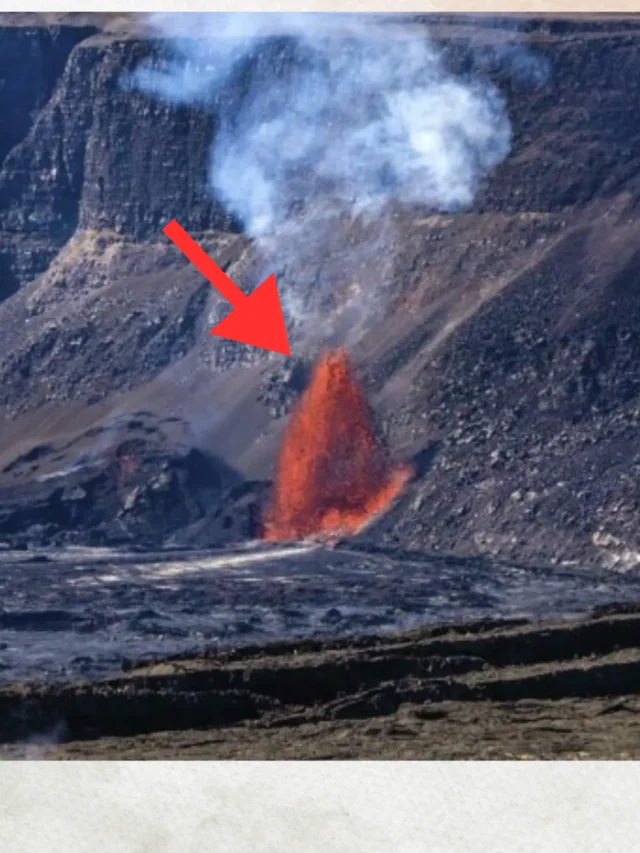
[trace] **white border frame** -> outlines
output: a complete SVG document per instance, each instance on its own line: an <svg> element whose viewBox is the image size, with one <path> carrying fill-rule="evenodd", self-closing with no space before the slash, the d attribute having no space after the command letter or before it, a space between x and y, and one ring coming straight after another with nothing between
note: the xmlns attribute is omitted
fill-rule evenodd
<svg viewBox="0 0 640 853"><path fill-rule="evenodd" d="M640 833L640 767L637 763L383 762L316 763L296 762L112 762L46 763L4 763L0 777L0 850L7 853L286 853L535 853L625 853L637 850Z"/></svg>
<svg viewBox="0 0 640 853"><path fill-rule="evenodd" d="M640 846L640 766L633 762L535 763L361 762L342 763L162 762L4 762L0 771L0 849L5 853L245 853L378 853L582 853L626 853ZM336 0L251 2L129 2L89 3L67 0L63 12L228 11L381 11L567 14L602 12L602 2L509 2L505 0L418 2L414 0ZM60 12L59 3L22 3L20 12ZM638 3L607 0L608 12L637 13ZM0 2L0 12L15 12L17 8Z"/></svg>

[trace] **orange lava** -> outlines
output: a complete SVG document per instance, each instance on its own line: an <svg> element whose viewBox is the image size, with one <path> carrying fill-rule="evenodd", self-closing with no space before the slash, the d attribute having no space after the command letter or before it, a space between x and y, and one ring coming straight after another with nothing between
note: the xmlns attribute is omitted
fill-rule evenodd
<svg viewBox="0 0 640 853"><path fill-rule="evenodd" d="M346 350L336 350L323 353L315 366L311 381L293 414L284 438L277 463L273 495L264 519L263 538L269 540L295 539L313 536L326 537L356 533L396 498L411 475L411 469L405 465L393 465L373 433L368 406L362 390L354 375Z"/></svg>

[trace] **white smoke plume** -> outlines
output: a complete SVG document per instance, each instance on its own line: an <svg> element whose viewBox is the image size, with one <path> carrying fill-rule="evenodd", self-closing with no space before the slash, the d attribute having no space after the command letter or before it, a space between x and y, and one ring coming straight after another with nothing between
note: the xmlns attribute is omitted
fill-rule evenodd
<svg viewBox="0 0 640 853"><path fill-rule="evenodd" d="M511 127L502 95L491 83L458 78L446 70L439 50L425 27L407 24L387 16L288 14L211 13L180 16L165 14L150 16L152 30L169 41L169 57L137 68L128 85L175 104L197 105L214 110L216 123L210 158L209 189L279 264L281 273L317 265L335 252L350 256L344 274L353 276L366 259L370 288L376 288L375 256L381 257L394 239L391 210L416 206L453 212L471 205L482 179L510 153ZM362 222L360 245L341 246L335 225L337 219ZM329 285L314 278L307 290ZM290 293L289 307L303 305Z"/></svg>

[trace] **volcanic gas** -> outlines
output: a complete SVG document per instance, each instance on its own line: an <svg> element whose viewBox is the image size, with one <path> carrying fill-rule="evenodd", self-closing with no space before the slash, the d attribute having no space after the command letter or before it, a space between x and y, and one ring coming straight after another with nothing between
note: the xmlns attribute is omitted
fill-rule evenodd
<svg viewBox="0 0 640 853"><path fill-rule="evenodd" d="M310 382L293 413L282 443L277 461L273 493L264 518L263 539L276 540L355 534L374 517L389 506L401 491L411 474L409 466L392 464L383 446L375 437L368 406L363 390L354 373L347 352L343 349L323 352L316 363Z"/></svg>

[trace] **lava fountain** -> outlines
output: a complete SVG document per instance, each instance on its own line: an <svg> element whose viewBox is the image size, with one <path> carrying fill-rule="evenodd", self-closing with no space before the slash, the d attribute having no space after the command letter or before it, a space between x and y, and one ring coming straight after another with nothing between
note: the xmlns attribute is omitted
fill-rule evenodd
<svg viewBox="0 0 640 853"><path fill-rule="evenodd" d="M376 515L386 509L399 494L412 473L410 466L393 464L373 432L369 409L362 389L353 372L347 352L342 349L323 353L315 365L310 383L298 403L285 434L277 461L273 493L264 518L263 539L280 540L353 534L359 531Z"/></svg>

